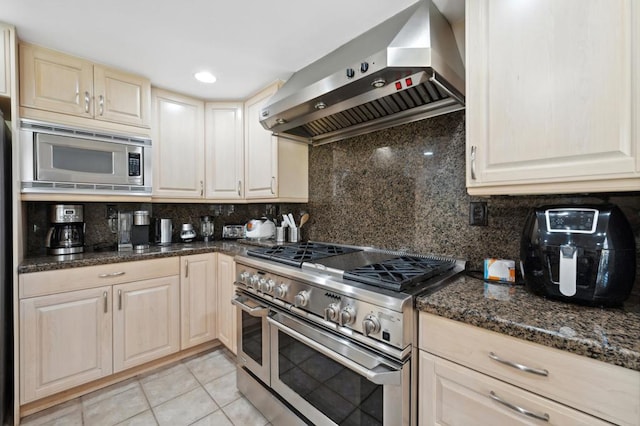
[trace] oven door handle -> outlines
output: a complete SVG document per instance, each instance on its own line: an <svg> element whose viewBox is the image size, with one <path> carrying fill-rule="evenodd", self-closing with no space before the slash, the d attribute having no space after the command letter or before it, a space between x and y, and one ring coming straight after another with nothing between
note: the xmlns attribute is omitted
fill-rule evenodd
<svg viewBox="0 0 640 426"><path fill-rule="evenodd" d="M343 365L360 375L365 377L374 384L383 385L394 385L401 386L402 375L401 371L391 369L387 366L380 364L371 369L365 367L331 350L309 338L303 334L292 329L269 317L267 319L270 324L300 341L329 358Z"/></svg>
<svg viewBox="0 0 640 426"><path fill-rule="evenodd" d="M251 307L241 302L241 297L235 296L231 301L231 303L237 306L241 309L246 312L250 315L254 317L264 317L268 315L269 311L269 307L259 306Z"/></svg>

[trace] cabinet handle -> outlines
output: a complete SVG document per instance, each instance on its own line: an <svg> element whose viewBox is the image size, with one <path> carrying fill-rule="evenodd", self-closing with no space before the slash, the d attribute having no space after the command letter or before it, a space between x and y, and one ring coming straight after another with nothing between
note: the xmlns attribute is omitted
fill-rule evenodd
<svg viewBox="0 0 640 426"><path fill-rule="evenodd" d="M88 113L89 113L90 103L90 95L88 91L86 91L84 92L85 108L85 112Z"/></svg>
<svg viewBox="0 0 640 426"><path fill-rule="evenodd" d="M122 310L122 290L118 290L118 310Z"/></svg>
<svg viewBox="0 0 640 426"><path fill-rule="evenodd" d="M275 195L275 191L274 188L276 179L275 176L272 176L271 180L271 184L270 188L272 196L273 195Z"/></svg>
<svg viewBox="0 0 640 426"><path fill-rule="evenodd" d="M530 367L517 363L511 361L505 360L501 358L491 351L488 355L490 358L496 361L509 366L517 369L521 371L538 375L543 376L548 376L549 374L548 370L544 369L539 369Z"/></svg>
<svg viewBox="0 0 640 426"><path fill-rule="evenodd" d="M106 291L103 292L104 309L104 313L107 313L108 311L108 292Z"/></svg>
<svg viewBox="0 0 640 426"><path fill-rule="evenodd" d="M238 189L237 190L238 196L241 196L241 185L242 183L240 179L238 182L238 187L237 187Z"/></svg>
<svg viewBox="0 0 640 426"><path fill-rule="evenodd" d="M104 110L104 97L105 96L101 95L99 97L99 115L102 116L103 116Z"/></svg>
<svg viewBox="0 0 640 426"><path fill-rule="evenodd" d="M185 278L188 278L189 272L189 262L187 261L185 261Z"/></svg>
<svg viewBox="0 0 640 426"><path fill-rule="evenodd" d="M203 182L201 179L200 184L200 196L203 196L204 192L203 186Z"/></svg>
<svg viewBox="0 0 640 426"><path fill-rule="evenodd" d="M546 413L541 414L535 413L513 404L506 401L496 395L494 391L490 391L489 396L490 398L499 403L519 413L542 421L549 422L551 417Z"/></svg>
<svg viewBox="0 0 640 426"><path fill-rule="evenodd" d="M110 278L124 275L125 273L124 271L120 271L118 272L117 272L101 274L97 277L101 278Z"/></svg>
<svg viewBox="0 0 640 426"><path fill-rule="evenodd" d="M472 145L471 150L470 156L471 162L471 178L472 180L476 180L476 151L477 147Z"/></svg>

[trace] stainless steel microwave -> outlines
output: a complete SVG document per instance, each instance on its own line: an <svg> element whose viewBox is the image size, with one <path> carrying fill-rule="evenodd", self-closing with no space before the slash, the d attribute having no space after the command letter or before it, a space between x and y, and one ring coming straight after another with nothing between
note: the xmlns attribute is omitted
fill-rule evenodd
<svg viewBox="0 0 640 426"><path fill-rule="evenodd" d="M151 169L152 149L151 140L145 138L94 132L22 119L20 132L22 188L23 193L37 192L90 194L151 195L152 189Z"/></svg>

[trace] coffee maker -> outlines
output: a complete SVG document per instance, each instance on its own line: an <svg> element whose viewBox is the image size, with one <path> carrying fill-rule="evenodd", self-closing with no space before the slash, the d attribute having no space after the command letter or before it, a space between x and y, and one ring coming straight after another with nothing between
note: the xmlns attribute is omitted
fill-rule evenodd
<svg viewBox="0 0 640 426"><path fill-rule="evenodd" d="M131 242L134 250L138 251L142 251L149 248L150 226L150 219L149 212L145 210L141 210L133 212L133 224L131 230Z"/></svg>
<svg viewBox="0 0 640 426"><path fill-rule="evenodd" d="M50 206L50 213L49 217L51 225L47 234L45 244L48 254L59 255L81 253L84 251L84 231L85 227L83 213L83 205L56 204Z"/></svg>
<svg viewBox="0 0 640 426"><path fill-rule="evenodd" d="M629 223L621 210L616 205L567 205L545 206L534 209L527 218L521 242L521 266L526 285L533 293L569 302L592 305L612 306L619 305L629 296L633 286L636 272L636 254L634 234Z"/></svg>

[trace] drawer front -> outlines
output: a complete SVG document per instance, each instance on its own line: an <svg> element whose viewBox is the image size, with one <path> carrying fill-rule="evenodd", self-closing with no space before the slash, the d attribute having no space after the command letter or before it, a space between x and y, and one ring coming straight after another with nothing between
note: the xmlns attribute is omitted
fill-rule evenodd
<svg viewBox="0 0 640 426"><path fill-rule="evenodd" d="M432 425L465 426L474 424L497 425L525 425L540 424L569 426L586 425L606 425L610 424L599 419L479 373L472 370L420 351L419 366L420 375L419 410L419 422L421 426Z"/></svg>
<svg viewBox="0 0 640 426"><path fill-rule="evenodd" d="M616 366L592 359L486 330L430 314L421 313L419 345L423 350L523 388L617 424L640 425L640 372ZM530 371L523 371L513 366L513 363L530 368Z"/></svg>
<svg viewBox="0 0 640 426"><path fill-rule="evenodd" d="M81 289L124 283L173 275L179 275L179 257L171 257L169 258L154 259L131 262L125 262L60 270L38 272L19 275L19 298L25 298Z"/></svg>

